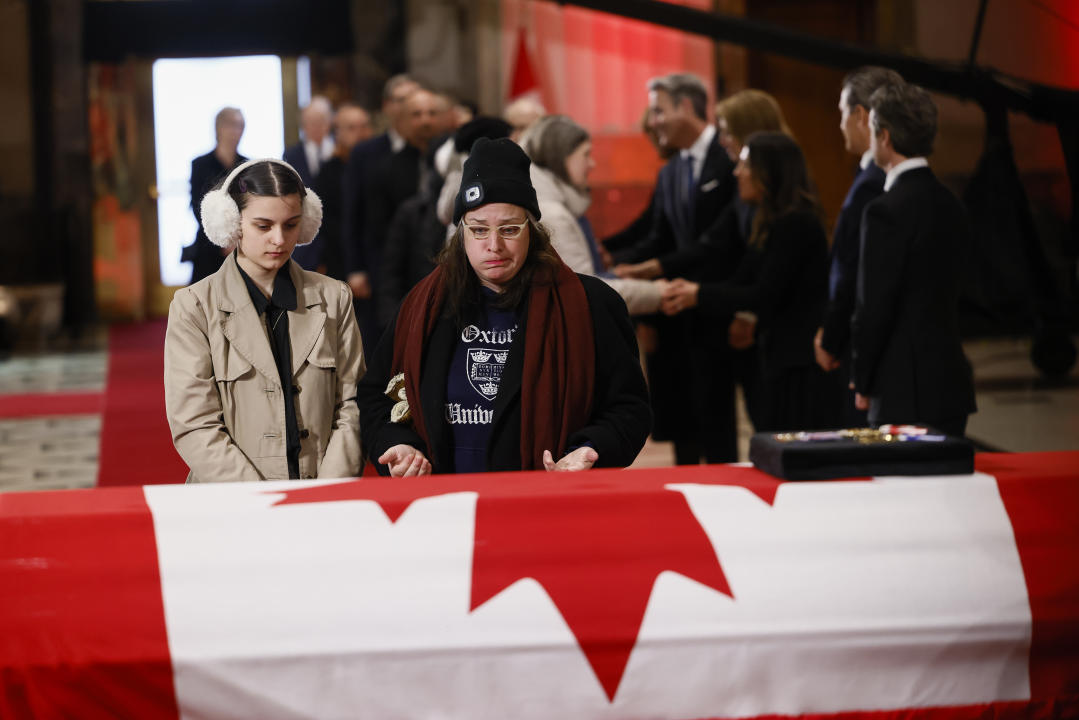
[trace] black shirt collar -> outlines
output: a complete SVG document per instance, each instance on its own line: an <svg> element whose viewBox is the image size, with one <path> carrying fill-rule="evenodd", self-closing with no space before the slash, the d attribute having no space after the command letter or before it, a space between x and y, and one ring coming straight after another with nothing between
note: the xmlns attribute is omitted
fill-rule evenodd
<svg viewBox="0 0 1079 720"><path fill-rule="evenodd" d="M242 268L237 261L237 267L244 282L257 313L261 315L271 305L277 308L292 311L297 309L297 295L295 287L290 275L288 264L284 265L276 274L271 297L267 298L258 286Z"/></svg>

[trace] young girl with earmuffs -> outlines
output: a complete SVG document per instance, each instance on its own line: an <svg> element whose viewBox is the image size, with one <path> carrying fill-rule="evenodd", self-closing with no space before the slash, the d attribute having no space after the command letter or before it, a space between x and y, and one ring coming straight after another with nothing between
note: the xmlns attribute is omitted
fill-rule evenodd
<svg viewBox="0 0 1079 720"><path fill-rule="evenodd" d="M166 336L164 371L166 409L174 445L191 470L187 482L215 482L357 476L361 470L361 453L356 388L365 368L359 331L354 317L350 290L343 283L303 269L290 259L294 247L312 242L322 222L322 204L316 193L306 188L294 168L277 159L252 160L237 167L202 200L201 214L207 237L218 246L235 248L216 273L176 293L171 305Z"/></svg>

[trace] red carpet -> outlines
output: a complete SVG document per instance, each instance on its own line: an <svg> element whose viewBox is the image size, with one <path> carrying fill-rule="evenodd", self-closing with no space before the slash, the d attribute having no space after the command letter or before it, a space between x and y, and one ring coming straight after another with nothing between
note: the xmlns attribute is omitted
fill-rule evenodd
<svg viewBox="0 0 1079 720"><path fill-rule="evenodd" d="M0 418L9 419L70 415L97 415L102 411L103 393L92 391L86 392L56 393L34 393L7 395L0 396Z"/></svg>
<svg viewBox="0 0 1079 720"><path fill-rule="evenodd" d="M136 325L117 325L110 329L109 360L105 391L98 474L98 486L115 486L180 483L186 479L188 469L174 449L165 414L163 380L163 349L166 321L162 319Z"/></svg>

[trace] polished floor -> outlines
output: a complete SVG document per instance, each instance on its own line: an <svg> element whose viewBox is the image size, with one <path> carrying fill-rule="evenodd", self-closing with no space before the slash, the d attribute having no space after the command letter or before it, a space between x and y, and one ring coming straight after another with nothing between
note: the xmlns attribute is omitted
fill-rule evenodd
<svg viewBox="0 0 1079 720"><path fill-rule="evenodd" d="M39 352L19 354L0 362L0 492L93 487L97 481L101 415L85 414L39 417L14 417L4 411L5 401L32 394L98 392L104 388L107 363L106 334L102 331L76 352ZM975 369L979 412L972 416L967 433L980 449L1007 451L1079 450L1079 367L1066 378L1051 382L1040 376L1029 360L1029 341L1023 338L970 341L965 347ZM673 464L671 444L648 442L633 467L659 467ZM746 460L752 429L740 407L739 440L741 458Z"/></svg>

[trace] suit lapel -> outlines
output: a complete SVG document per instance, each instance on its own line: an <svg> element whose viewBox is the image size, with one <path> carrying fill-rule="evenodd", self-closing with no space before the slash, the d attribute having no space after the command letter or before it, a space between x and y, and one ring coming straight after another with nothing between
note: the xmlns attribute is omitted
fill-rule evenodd
<svg viewBox="0 0 1079 720"><path fill-rule="evenodd" d="M882 189L884 178L884 173L879 167L874 164L870 164L864 169L860 168L852 183L844 200L843 205L844 208L851 204L856 194L862 186L875 183Z"/></svg>
<svg viewBox="0 0 1079 720"><path fill-rule="evenodd" d="M700 214L707 204L708 199L722 183L723 178L719 177L720 173L726 173L731 171L725 150L718 144L718 131L710 142L701 171L694 190L690 219L690 232L695 237L706 228L701 227Z"/></svg>
<svg viewBox="0 0 1079 720"><path fill-rule="evenodd" d="M682 164L680 156L675 154L668 162L661 173L662 187L664 199L665 213L673 233L676 246L681 246L686 233L686 216L679 190L680 190L680 171Z"/></svg>
<svg viewBox="0 0 1079 720"><path fill-rule="evenodd" d="M256 312L243 280L236 265L235 254L230 254L223 266L223 274L222 292L217 306L224 314L221 324L222 333L236 350L262 374L276 386L280 383L276 366L263 320Z"/></svg>
<svg viewBox="0 0 1079 720"><path fill-rule="evenodd" d="M702 193L702 189L713 180L716 180L719 172L722 158L718 154L726 152L718 143L715 137L714 137L708 148L699 178L696 187L698 199Z"/></svg>

